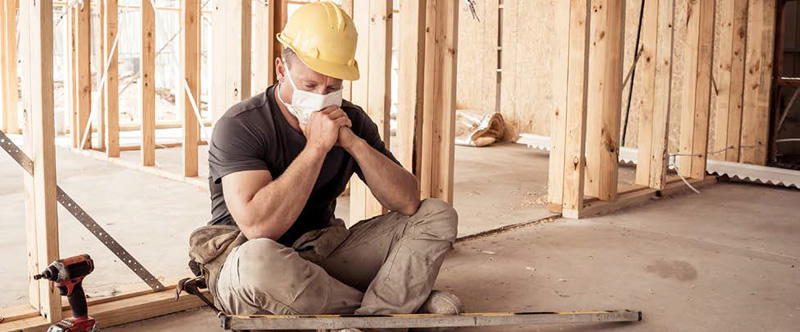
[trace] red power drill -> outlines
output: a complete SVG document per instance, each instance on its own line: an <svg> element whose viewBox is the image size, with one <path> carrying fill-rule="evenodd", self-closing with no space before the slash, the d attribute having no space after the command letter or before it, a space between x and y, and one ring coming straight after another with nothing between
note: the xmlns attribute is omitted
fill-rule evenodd
<svg viewBox="0 0 800 332"><path fill-rule="evenodd" d="M32 277L37 280L42 278L56 282L62 296L67 296L72 312L72 317L64 319L48 328L47 332L87 332L98 331L95 320L88 315L88 307L84 291L82 287L82 282L85 277L93 271L94 267L93 261L89 255L85 254L57 260L52 263L42 272Z"/></svg>

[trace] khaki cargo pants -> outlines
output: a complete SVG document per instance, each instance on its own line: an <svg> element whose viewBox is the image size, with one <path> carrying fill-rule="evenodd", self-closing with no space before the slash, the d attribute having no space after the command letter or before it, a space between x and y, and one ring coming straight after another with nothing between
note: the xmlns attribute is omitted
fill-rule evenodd
<svg viewBox="0 0 800 332"><path fill-rule="evenodd" d="M457 214L451 206L441 200L428 199L423 201L416 214L408 216L393 212L357 223L349 229L345 229L343 223L305 234L290 248L269 239L250 240L232 250L223 264L217 284L216 301L226 313L243 315L252 314L398 314L415 312L427 299L437 276L445 254L451 249L457 234Z"/></svg>

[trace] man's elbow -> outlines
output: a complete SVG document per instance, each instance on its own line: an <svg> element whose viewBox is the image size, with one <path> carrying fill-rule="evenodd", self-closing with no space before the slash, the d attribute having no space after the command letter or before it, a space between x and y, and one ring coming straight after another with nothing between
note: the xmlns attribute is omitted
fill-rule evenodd
<svg viewBox="0 0 800 332"><path fill-rule="evenodd" d="M404 215L410 216L416 214L417 211L421 203L421 202L418 195L415 197L413 197L409 199L406 203L399 207L396 211Z"/></svg>

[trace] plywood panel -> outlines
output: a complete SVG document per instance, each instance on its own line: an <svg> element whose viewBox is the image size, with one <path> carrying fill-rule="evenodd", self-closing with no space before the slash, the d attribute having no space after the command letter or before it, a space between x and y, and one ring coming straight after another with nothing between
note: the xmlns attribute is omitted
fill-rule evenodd
<svg viewBox="0 0 800 332"><path fill-rule="evenodd" d="M749 9L745 68L745 75L743 107L740 162L761 165L766 164L767 156L767 141L769 130L769 105L770 99L774 44L774 33L776 0L749 0Z"/></svg>
<svg viewBox="0 0 800 332"><path fill-rule="evenodd" d="M457 82L457 97L456 108L461 109L477 110L482 112L491 113L497 111L496 106L498 91L497 73L498 63L499 24L498 20L499 10L499 0L493 0L476 1L475 8L479 21L474 18L465 1L458 1L460 7L458 11L459 21L458 37L464 61L459 62L456 75L463 78Z"/></svg>

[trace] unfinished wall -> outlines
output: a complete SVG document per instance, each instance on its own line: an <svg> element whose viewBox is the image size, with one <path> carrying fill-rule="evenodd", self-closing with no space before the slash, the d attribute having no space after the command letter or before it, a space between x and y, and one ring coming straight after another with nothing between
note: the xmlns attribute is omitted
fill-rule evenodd
<svg viewBox="0 0 800 332"><path fill-rule="evenodd" d="M479 1L477 9L482 22L474 21L470 12L464 9L459 12L460 17L457 108L462 109L476 109L501 112L506 120L508 132L507 138L512 139L519 133L550 135L550 112L554 107L550 84L553 79L553 65L556 40L562 33L555 29L554 0L533 0L528 1L503 1L497 13L499 17L496 21L484 19L487 14L492 12L498 1ZM678 152L680 112L683 84L684 51L686 40L687 0L676 0L671 107L669 126L669 152ZM642 0L626 0L625 51L623 67L623 75L628 73L634 58L636 38ZM643 87L640 80L634 79L633 93L630 99L630 108L624 146L636 147L638 135L638 116L642 101ZM499 65L499 93L491 88L488 77L493 64ZM498 56L499 64L493 61L490 50L494 42L490 36L494 33L499 33L501 49ZM630 89L630 82L623 88L621 120L624 124ZM716 106L716 95L712 92L711 116L713 120ZM492 106L492 98L499 94L498 108ZM719 38L714 39L715 54L719 48ZM715 59L714 72L716 77L719 66ZM717 13L715 25L722 24ZM498 22L499 32L492 23ZM659 31L660 36L670 31ZM715 28L715 36L720 32ZM713 122L710 127L713 131Z"/></svg>

